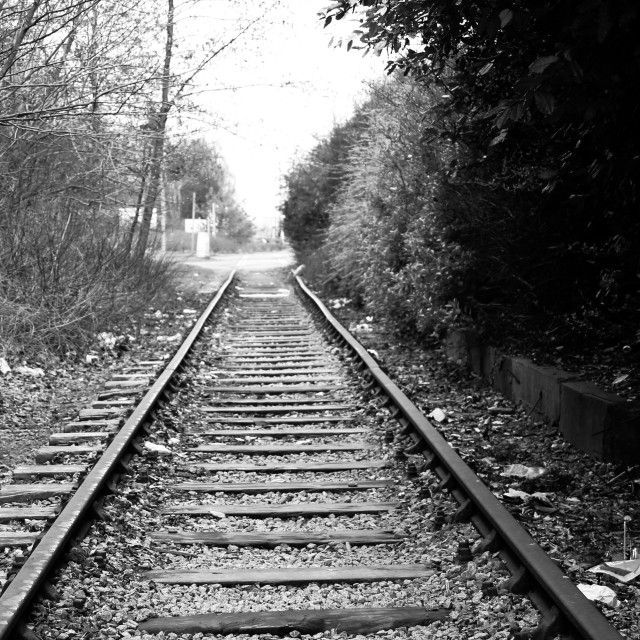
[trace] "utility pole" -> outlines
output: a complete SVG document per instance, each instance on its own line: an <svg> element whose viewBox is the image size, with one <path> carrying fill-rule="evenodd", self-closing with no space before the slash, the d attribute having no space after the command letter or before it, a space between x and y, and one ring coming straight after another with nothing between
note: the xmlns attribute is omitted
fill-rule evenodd
<svg viewBox="0 0 640 640"><path fill-rule="evenodd" d="M195 190L192 194L192 236L191 249L194 254L196 250L196 234L195 223L196 201L196 193Z"/></svg>

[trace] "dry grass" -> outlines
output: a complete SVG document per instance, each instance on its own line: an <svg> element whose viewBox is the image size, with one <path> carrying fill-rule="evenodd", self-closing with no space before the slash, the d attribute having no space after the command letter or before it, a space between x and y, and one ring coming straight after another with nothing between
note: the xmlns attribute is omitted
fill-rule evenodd
<svg viewBox="0 0 640 640"><path fill-rule="evenodd" d="M167 286L171 276L171 264L151 252L140 258L127 251L116 223L107 219L98 222L87 219L78 222L71 231L67 226L64 238L57 236L54 228L29 232L24 230L18 247L8 242L0 243L0 351L6 354L26 354L38 352L74 353L92 341L96 332L113 328L120 324L130 324L145 311L161 289Z"/></svg>

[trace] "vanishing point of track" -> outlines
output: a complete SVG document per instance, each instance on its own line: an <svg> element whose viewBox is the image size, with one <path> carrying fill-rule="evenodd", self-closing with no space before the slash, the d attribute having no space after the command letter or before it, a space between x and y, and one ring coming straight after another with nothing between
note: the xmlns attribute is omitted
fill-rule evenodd
<svg viewBox="0 0 640 640"><path fill-rule="evenodd" d="M0 639L35 637L25 623L39 625L43 617L30 611L37 598L64 590L64 568L70 547L82 550L84 537L95 518L125 518L128 506L142 494L145 507L134 527L145 535L144 562L135 548L117 548L119 566L136 567L123 573L124 584L162 603L182 602L142 617L135 608L115 614L141 633L214 634L320 632L332 629L368 635L384 629L445 624L455 614L442 594L450 589L449 577L462 576L470 585L482 575L482 599L474 598L471 607L505 592L524 595L540 613L536 623L513 633L522 638L568 637L607 640L622 638L521 527L422 414L297 276L291 288L271 276L231 274L178 350L123 423L104 418L110 407L128 408L154 363L141 363L112 383L90 412L41 449L36 464L17 468L14 478L29 480L1 488L0 520L15 526L3 540L31 548L0 597ZM96 532L84 562L89 566L115 551ZM310 591L293 591L308 585L330 585L309 603ZM35 521L49 522L36 536L20 525ZM83 596L74 599L78 617L92 610ZM223 600L232 587L257 590L234 595L240 605ZM116 505L112 499L121 493L131 498ZM294 605L272 599L273 590ZM366 591L371 584L383 585L382 591ZM101 454L94 464L82 456ZM344 597L336 601L332 586Z"/></svg>

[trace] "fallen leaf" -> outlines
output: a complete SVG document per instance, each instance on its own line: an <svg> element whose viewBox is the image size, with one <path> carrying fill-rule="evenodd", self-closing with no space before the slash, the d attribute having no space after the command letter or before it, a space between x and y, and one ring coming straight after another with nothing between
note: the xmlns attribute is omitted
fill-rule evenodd
<svg viewBox="0 0 640 640"><path fill-rule="evenodd" d="M165 454L170 454L172 453L170 449L164 445L154 443L149 441L144 441L144 448L149 451L154 453Z"/></svg>
<svg viewBox="0 0 640 640"><path fill-rule="evenodd" d="M5 358L0 358L0 374L5 375L10 374L12 370L7 361Z"/></svg>
<svg viewBox="0 0 640 640"><path fill-rule="evenodd" d="M508 466L505 469L500 475L504 477L516 477L528 479L533 479L539 477L545 472L545 468L537 466L531 467L516 463Z"/></svg>
<svg viewBox="0 0 640 640"><path fill-rule="evenodd" d="M14 371L19 374L34 377L41 377L45 375L44 369L37 367L38 368L33 368L25 366L19 366L21 367L16 367Z"/></svg>

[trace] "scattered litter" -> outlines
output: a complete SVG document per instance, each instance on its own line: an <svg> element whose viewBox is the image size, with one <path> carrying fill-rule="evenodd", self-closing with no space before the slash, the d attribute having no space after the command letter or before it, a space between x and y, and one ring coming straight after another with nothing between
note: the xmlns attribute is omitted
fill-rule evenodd
<svg viewBox="0 0 640 640"><path fill-rule="evenodd" d="M46 374L43 369L38 367L34 368L29 367L25 366L19 366L21 367L16 367L14 371L19 374L22 375L34 377L42 377Z"/></svg>
<svg viewBox="0 0 640 640"><path fill-rule="evenodd" d="M113 333L109 332L102 332L97 335L98 343L103 350L114 350L116 343L116 337Z"/></svg>
<svg viewBox="0 0 640 640"><path fill-rule="evenodd" d="M116 335L110 332L102 332L97 335L97 341L100 348L104 351L109 351L113 352L117 350L127 350L129 343L135 341L134 337L130 335Z"/></svg>
<svg viewBox="0 0 640 640"><path fill-rule="evenodd" d="M616 385L620 384L625 381L629 378L629 374L624 374L619 376L613 381L612 385Z"/></svg>
<svg viewBox="0 0 640 640"><path fill-rule="evenodd" d="M540 492L528 493L524 491L511 488L503 494L503 498L509 501L516 502L531 503L531 506L541 511L548 512L555 511L555 508L550 498L553 494L546 492Z"/></svg>
<svg viewBox="0 0 640 640"><path fill-rule="evenodd" d="M439 423L443 422L446 418L446 414L443 410L439 408L436 408L430 412L427 417L431 418L434 420Z"/></svg>
<svg viewBox="0 0 640 640"><path fill-rule="evenodd" d="M535 492L530 495L534 503L534 507L539 510L544 511L550 512L556 510L550 498L551 493L543 492Z"/></svg>
<svg viewBox="0 0 640 640"><path fill-rule="evenodd" d="M516 477L528 479L534 479L542 475L545 471L545 467L535 466L531 467L516 463L508 466L505 469L500 475L504 477Z"/></svg>
<svg viewBox="0 0 640 640"><path fill-rule="evenodd" d="M209 515L222 519L226 518L226 516L224 513L217 511L213 510L209 510Z"/></svg>
<svg viewBox="0 0 640 640"><path fill-rule="evenodd" d="M85 362L90 365L93 364L97 363L99 360L99 356L95 354L87 354L85 357Z"/></svg>
<svg viewBox="0 0 640 640"><path fill-rule="evenodd" d="M182 333L177 333L171 336L157 336L156 339L159 342L176 342L182 339Z"/></svg>
<svg viewBox="0 0 640 640"><path fill-rule="evenodd" d="M183 310L183 314L188 315L196 314L197 312L196 310L188 308L187 308Z"/></svg>
<svg viewBox="0 0 640 640"><path fill-rule="evenodd" d="M367 351L372 357L378 361L380 360L380 357L378 352L374 349L367 349Z"/></svg>
<svg viewBox="0 0 640 640"><path fill-rule="evenodd" d="M519 501L526 502L532 495L521 490L517 490L510 487L507 492L503 493L503 497L508 500L515 501Z"/></svg>
<svg viewBox="0 0 640 640"><path fill-rule="evenodd" d="M163 454L170 454L172 453L170 449L164 445L154 443L149 441L144 441L144 448L149 451L154 453Z"/></svg>
<svg viewBox="0 0 640 640"><path fill-rule="evenodd" d="M640 559L636 559L617 561L608 561L590 568L588 571L595 573L602 573L612 577L621 582L628 583L636 579L640 574Z"/></svg>
<svg viewBox="0 0 640 640"><path fill-rule="evenodd" d="M488 408L488 412L492 414L511 414L515 413L515 409L512 407L499 406L495 405Z"/></svg>
<svg viewBox="0 0 640 640"><path fill-rule="evenodd" d="M373 333L373 328L371 324L364 322L359 323L350 325L349 331L353 333Z"/></svg>
<svg viewBox="0 0 640 640"><path fill-rule="evenodd" d="M620 604L615 593L611 588L602 585L582 584L576 585L586 598L592 601L600 602L616 609Z"/></svg>
<svg viewBox="0 0 640 640"><path fill-rule="evenodd" d="M347 305L351 302L351 300L347 298L339 298L332 300L330 304L331 308L335 309L339 309Z"/></svg>
<svg viewBox="0 0 640 640"><path fill-rule="evenodd" d="M10 374L12 370L7 361L5 358L0 358L0 374L5 375Z"/></svg>
<svg viewBox="0 0 640 640"><path fill-rule="evenodd" d="M169 445L174 445L179 443L180 442L179 438L175 437L171 437L167 441Z"/></svg>
<svg viewBox="0 0 640 640"><path fill-rule="evenodd" d="M613 484L617 481L629 474L635 467L636 466L630 466L606 482L607 486Z"/></svg>

